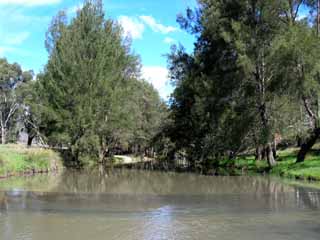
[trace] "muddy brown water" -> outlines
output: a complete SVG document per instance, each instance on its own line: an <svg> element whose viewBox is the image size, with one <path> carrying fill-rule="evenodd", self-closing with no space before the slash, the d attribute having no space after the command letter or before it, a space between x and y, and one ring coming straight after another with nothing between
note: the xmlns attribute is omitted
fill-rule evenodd
<svg viewBox="0 0 320 240"><path fill-rule="evenodd" d="M104 173L96 171L77 172L67 171L59 175L45 175L33 177L15 178L0 181L0 240L70 240L98 240L102 239L145 240L169 239L180 240L190 239L249 240L257 239L266 240L320 239L320 190L302 187L284 183L280 180L264 177L219 177L201 176L193 174L184 174L126 170L118 170Z"/></svg>

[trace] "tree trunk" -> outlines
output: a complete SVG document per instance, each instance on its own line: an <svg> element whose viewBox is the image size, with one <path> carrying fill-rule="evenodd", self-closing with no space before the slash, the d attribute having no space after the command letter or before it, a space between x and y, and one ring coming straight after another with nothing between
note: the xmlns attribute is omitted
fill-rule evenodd
<svg viewBox="0 0 320 240"><path fill-rule="evenodd" d="M105 165L106 164L105 160L106 162L106 156L108 152L108 149L106 144L102 139L102 141L99 152L99 162L101 165Z"/></svg>
<svg viewBox="0 0 320 240"><path fill-rule="evenodd" d="M277 151L275 147L272 148L273 158L276 159L277 159Z"/></svg>
<svg viewBox="0 0 320 240"><path fill-rule="evenodd" d="M274 157L273 148L271 143L270 142L267 146L266 151L267 149L267 158L268 164L270 168L275 166L276 164L276 162Z"/></svg>
<svg viewBox="0 0 320 240"><path fill-rule="evenodd" d="M274 159L277 159L277 143L275 139L272 147L272 151Z"/></svg>
<svg viewBox="0 0 320 240"><path fill-rule="evenodd" d="M5 127L1 127L1 142L2 144L6 144L6 131Z"/></svg>
<svg viewBox="0 0 320 240"><path fill-rule="evenodd" d="M302 139L298 134L296 138L297 142L297 146L299 149L302 145Z"/></svg>
<svg viewBox="0 0 320 240"><path fill-rule="evenodd" d="M31 147L32 145L32 144L34 137L33 135L28 135L27 146L27 147Z"/></svg>
<svg viewBox="0 0 320 240"><path fill-rule="evenodd" d="M305 158L307 154L312 148L313 146L316 142L320 135L320 128L315 128L308 138L307 138L306 142L302 144L299 152L297 158L297 163L302 162L304 162Z"/></svg>
<svg viewBox="0 0 320 240"><path fill-rule="evenodd" d="M266 160L267 158L267 148L265 147L263 147L261 151L262 151L262 160Z"/></svg>
<svg viewBox="0 0 320 240"><path fill-rule="evenodd" d="M255 158L257 161L261 161L263 158L263 152L262 154L263 148L261 146L257 146L256 149L256 153Z"/></svg>
<svg viewBox="0 0 320 240"><path fill-rule="evenodd" d="M320 0L317 0L317 25L316 23L317 27L317 36L319 36L320 32Z"/></svg>

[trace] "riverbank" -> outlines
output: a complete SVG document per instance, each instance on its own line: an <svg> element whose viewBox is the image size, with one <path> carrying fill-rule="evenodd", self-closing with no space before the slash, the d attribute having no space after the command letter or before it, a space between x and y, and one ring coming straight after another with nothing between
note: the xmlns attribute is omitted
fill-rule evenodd
<svg viewBox="0 0 320 240"><path fill-rule="evenodd" d="M229 159L219 161L215 167L204 173L207 175L230 176L261 175L268 175L278 177L285 179L290 179L310 181L315 181L320 184L320 150L312 150L307 156L305 161L301 163L296 163L296 160L299 149L297 148L286 148L288 149L277 151L277 165L270 169L266 161L262 160L259 161L255 160L255 156L252 154L241 155L231 162ZM186 163L171 166L167 162L147 160L142 163L140 159L127 156L115 156L115 166L151 170L168 171L185 172L194 171L189 169ZM316 145L318 149L320 145Z"/></svg>
<svg viewBox="0 0 320 240"><path fill-rule="evenodd" d="M37 173L44 173L56 171L60 168L62 168L62 161L58 153L52 150L35 147L29 148L23 145L13 144L6 145L0 145L0 178L6 178L11 176L30 175Z"/></svg>
<svg viewBox="0 0 320 240"><path fill-rule="evenodd" d="M284 178L304 180L320 181L320 155L318 150L313 150L307 157L305 162L296 164L296 156L299 149L295 148L290 148L278 152L277 164L271 171L265 161L256 161L253 155L244 155L239 157L232 163L229 161L220 161L216 174L221 175L247 175L266 174L275 176L279 176ZM8 145L0 145L0 178L4 178L12 176L29 175L37 173L45 173L55 171L63 166L62 161L58 153L52 150L34 147L28 149L25 145L10 144ZM116 156L115 165L130 165L141 161L141 159L127 156Z"/></svg>
<svg viewBox="0 0 320 240"><path fill-rule="evenodd" d="M237 175L245 174L262 174L264 173L272 175L295 179L304 180L320 181L320 155L318 150L314 150L307 156L306 160L302 163L296 163L296 157L299 149L295 148L290 148L278 152L277 165L270 170L266 162L267 161L256 161L254 156L241 156L236 159L234 165L234 170ZM226 169L227 162L221 162L220 170Z"/></svg>

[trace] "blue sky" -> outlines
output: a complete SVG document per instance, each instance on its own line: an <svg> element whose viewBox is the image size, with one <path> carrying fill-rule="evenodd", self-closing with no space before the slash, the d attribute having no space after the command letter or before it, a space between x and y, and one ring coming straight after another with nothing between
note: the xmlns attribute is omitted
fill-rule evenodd
<svg viewBox="0 0 320 240"><path fill-rule="evenodd" d="M145 79L151 82L159 91L163 99L173 90L167 80L166 59L164 55L170 52L170 45L176 43L181 43L186 47L188 51L192 50L194 41L193 37L181 30L176 22L176 15L184 12L187 7L196 7L196 0L163 0L159 1L149 0L103 0L107 17L117 20L122 24L125 34L131 36L132 40L132 47L135 53L141 55L142 67L142 72ZM82 0L0 0L0 57L5 57L11 62L17 62L22 65L24 70L32 69L37 73L42 70L47 61L47 53L44 46L45 34L52 17L57 14L58 11L63 9L67 11L70 18L75 14L77 8L81 7Z"/></svg>

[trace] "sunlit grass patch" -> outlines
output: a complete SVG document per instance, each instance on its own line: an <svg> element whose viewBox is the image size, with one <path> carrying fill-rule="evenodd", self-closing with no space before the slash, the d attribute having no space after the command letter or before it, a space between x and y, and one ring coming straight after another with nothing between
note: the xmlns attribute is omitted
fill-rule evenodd
<svg viewBox="0 0 320 240"><path fill-rule="evenodd" d="M307 156L304 162L300 163L296 163L296 159L299 149L293 148L279 151L279 157L277 160L277 165L272 169L271 173L282 176L290 178L309 180L320 180L320 156L317 151L313 151L309 154Z"/></svg>
<svg viewBox="0 0 320 240"><path fill-rule="evenodd" d="M22 145L11 144L13 145L0 145L0 176L4 176L13 175L30 172L39 172L41 171L46 172L56 168L62 166L60 157L58 153L48 149L36 148L28 148Z"/></svg>
<svg viewBox="0 0 320 240"><path fill-rule="evenodd" d="M253 174L266 173L268 172L273 175L280 176L297 179L308 180L315 180L320 181L320 151L314 150L308 155L303 163L296 163L296 160L299 149L297 148L289 148L277 152L277 165L270 170L267 161L257 161L253 155L246 155L240 156L234 160L234 167L233 171L238 174ZM222 166L226 166L225 164Z"/></svg>

